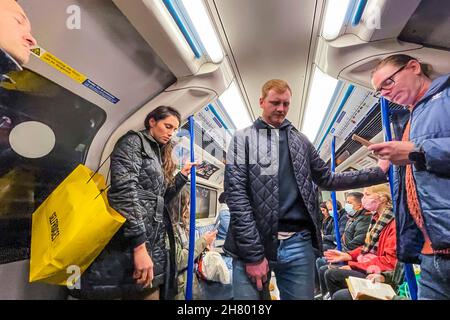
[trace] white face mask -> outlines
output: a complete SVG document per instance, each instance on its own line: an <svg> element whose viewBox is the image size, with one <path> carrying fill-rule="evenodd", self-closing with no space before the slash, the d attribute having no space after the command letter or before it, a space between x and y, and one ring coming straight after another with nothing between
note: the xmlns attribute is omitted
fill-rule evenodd
<svg viewBox="0 0 450 320"><path fill-rule="evenodd" d="M345 203L345 207L344 205L345 211L346 211L348 215L353 215L357 212L353 209L353 206L349 203Z"/></svg>

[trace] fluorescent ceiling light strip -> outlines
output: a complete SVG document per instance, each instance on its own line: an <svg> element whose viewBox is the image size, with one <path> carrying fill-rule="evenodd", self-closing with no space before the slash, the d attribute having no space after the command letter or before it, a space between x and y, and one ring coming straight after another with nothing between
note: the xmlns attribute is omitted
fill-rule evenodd
<svg viewBox="0 0 450 320"><path fill-rule="evenodd" d="M324 141L334 124L337 118L341 112L347 101L353 91L355 87L354 85L349 85L345 94L337 111L330 124L321 141L318 148L318 151L320 151L321 145L322 147Z"/></svg>
<svg viewBox="0 0 450 320"><path fill-rule="evenodd" d="M340 80L339 80L332 97L330 100L329 104L325 113L326 116L330 111L331 111L335 101L339 93L344 85L344 82ZM325 125L327 117L325 116L324 116L321 122L320 126L318 130L315 138L314 141L318 138L318 135L322 130Z"/></svg>
<svg viewBox="0 0 450 320"><path fill-rule="evenodd" d="M224 56L220 43L205 7L203 4L202 0L182 0L182 3L201 41L203 46L207 52L212 62L217 63L221 62L223 60Z"/></svg>
<svg viewBox="0 0 450 320"><path fill-rule="evenodd" d="M189 32L183 22L174 5L171 0L163 0L163 2L174 20L184 37L189 45L195 56L198 59L202 56L201 52L197 45L195 43Z"/></svg>
<svg viewBox="0 0 450 320"><path fill-rule="evenodd" d="M339 35L345 20L349 13L350 4L350 0L328 0L327 3L324 21L323 20L323 25L322 36L327 40L332 40L338 37Z"/></svg>
<svg viewBox="0 0 450 320"><path fill-rule="evenodd" d="M358 6L352 21L352 25L353 27L357 26L360 22L365 9L367 4L367 0L359 0Z"/></svg>
<svg viewBox="0 0 450 320"><path fill-rule="evenodd" d="M223 108L231 119L236 129L241 129L250 126L252 122L246 106L238 89L234 81L229 87L219 98L220 102L224 108Z"/></svg>
<svg viewBox="0 0 450 320"><path fill-rule="evenodd" d="M305 120L303 121L302 132L308 137L310 141L314 141L320 127L319 124L325 116L326 112L334 93L335 93L338 80L322 72L319 68L315 67L309 92L308 97L305 114Z"/></svg>

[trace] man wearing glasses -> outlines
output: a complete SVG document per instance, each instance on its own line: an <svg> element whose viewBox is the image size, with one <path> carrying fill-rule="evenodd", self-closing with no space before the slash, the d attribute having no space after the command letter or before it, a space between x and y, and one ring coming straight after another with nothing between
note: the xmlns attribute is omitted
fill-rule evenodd
<svg viewBox="0 0 450 320"><path fill-rule="evenodd" d="M400 260L409 263L421 263L421 278L419 282L419 299L450 299L450 140L450 73L432 81L428 75L429 69L411 56L398 54L388 57L379 63L372 76L372 84L378 93L390 101L407 107L410 112L402 129L396 131L396 137L401 140L370 145L369 148L382 159L390 160L396 166L395 175L395 200L398 245L397 253Z"/></svg>

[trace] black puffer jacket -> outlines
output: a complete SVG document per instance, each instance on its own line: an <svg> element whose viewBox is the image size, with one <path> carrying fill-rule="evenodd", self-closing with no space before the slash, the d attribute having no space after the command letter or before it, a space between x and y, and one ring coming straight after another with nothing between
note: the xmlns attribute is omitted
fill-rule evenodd
<svg viewBox="0 0 450 320"><path fill-rule="evenodd" d="M261 261L265 257L270 261L277 261L277 255L278 241L277 237L278 229L279 194L277 161L278 157L278 149L274 147L277 143L268 143L268 139L277 140L277 135L268 130L258 131L256 127L257 120L252 126L237 132L234 137L227 154L227 162L225 174L225 188L228 195L227 203L231 214L231 221L224 248L228 253L248 263ZM316 194L313 182L323 189L330 190L343 190L381 183L386 181L386 176L379 167L365 170L333 174L326 165L307 138L290 124L287 129L288 145L296 180L299 190L314 226L312 238L314 247L321 251L321 244Z"/></svg>
<svg viewBox="0 0 450 320"><path fill-rule="evenodd" d="M369 212L364 209L358 211L351 217L349 219L346 225L344 234L342 238L342 251L345 252L351 251L364 244L366 236L370 223L372 216Z"/></svg>
<svg viewBox="0 0 450 320"><path fill-rule="evenodd" d="M167 258L165 246L165 227L163 221L164 204L171 200L186 183L188 179L179 172L175 178L175 184L166 189L162 167L162 157L159 144L144 130L138 134L131 131L119 139L111 156L111 187L108 193L108 198L112 207L127 218L126 222L84 274L81 280L81 290L73 295L85 298L116 298L127 294L142 291L142 285L137 285L132 276L134 270L133 249L137 246L145 242L154 265L154 274L153 287L163 284Z"/></svg>

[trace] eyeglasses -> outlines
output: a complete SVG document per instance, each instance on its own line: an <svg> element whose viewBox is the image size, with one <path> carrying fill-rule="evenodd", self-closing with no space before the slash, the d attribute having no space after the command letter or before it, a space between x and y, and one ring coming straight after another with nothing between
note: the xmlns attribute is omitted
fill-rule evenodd
<svg viewBox="0 0 450 320"><path fill-rule="evenodd" d="M374 94L374 97L378 98L381 97L381 91L384 90L389 90L393 88L395 84L395 80L394 79L395 75L396 75L406 68L408 64L406 64L400 68L389 77L382 82L381 83L381 84L376 90Z"/></svg>

